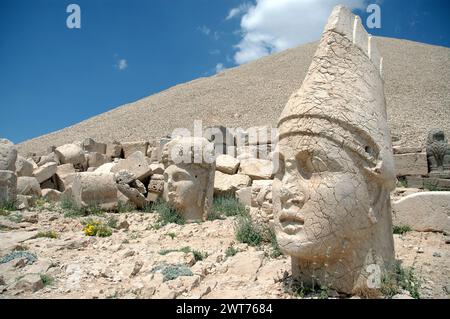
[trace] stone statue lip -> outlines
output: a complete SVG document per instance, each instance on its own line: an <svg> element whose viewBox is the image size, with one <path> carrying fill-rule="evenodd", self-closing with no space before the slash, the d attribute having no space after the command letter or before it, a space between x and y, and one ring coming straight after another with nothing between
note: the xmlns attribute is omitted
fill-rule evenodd
<svg viewBox="0 0 450 319"><path fill-rule="evenodd" d="M279 218L279 222L283 231L287 234L292 235L297 233L302 230L303 230L304 226L304 222L303 214L302 214L297 211L283 209L280 214Z"/></svg>

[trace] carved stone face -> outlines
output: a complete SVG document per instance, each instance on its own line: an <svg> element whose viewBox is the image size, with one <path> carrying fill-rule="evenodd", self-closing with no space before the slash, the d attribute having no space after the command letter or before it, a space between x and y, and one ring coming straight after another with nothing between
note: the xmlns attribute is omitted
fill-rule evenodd
<svg viewBox="0 0 450 319"><path fill-rule="evenodd" d="M356 158L351 158L348 153L330 141L324 138L304 136L294 136L280 141L277 146L279 158L279 168L273 184L273 199L275 218L275 228L278 241L284 253L300 259L311 260L326 258L335 259L348 252L353 244L358 242L358 238L364 237L364 229L368 229L370 222L368 208L370 204L369 191L363 176L355 163Z"/></svg>
<svg viewBox="0 0 450 319"><path fill-rule="evenodd" d="M164 198L170 205L182 213L186 220L201 220L204 213L204 202L207 195L208 179L209 171L200 167L193 165L185 165L181 166L171 165L164 171Z"/></svg>

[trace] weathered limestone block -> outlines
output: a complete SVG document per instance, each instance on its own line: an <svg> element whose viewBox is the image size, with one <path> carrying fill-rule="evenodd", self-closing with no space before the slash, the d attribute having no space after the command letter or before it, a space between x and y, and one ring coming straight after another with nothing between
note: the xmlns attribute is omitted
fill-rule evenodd
<svg viewBox="0 0 450 319"><path fill-rule="evenodd" d="M15 172L16 168L15 169L15 165L17 158L17 151L13 143L6 139L0 139L0 170L3 170Z"/></svg>
<svg viewBox="0 0 450 319"><path fill-rule="evenodd" d="M84 150L89 153L97 153L105 155L106 153L107 145L103 143L99 143L90 138L88 138L83 141L82 146L83 150Z"/></svg>
<svg viewBox="0 0 450 319"><path fill-rule="evenodd" d="M443 231L450 232L450 192L420 192L405 197L393 203L393 224L399 226L407 226L417 231Z"/></svg>
<svg viewBox="0 0 450 319"><path fill-rule="evenodd" d="M271 180L254 180L251 187L252 191L251 202L251 206L259 208L261 208L264 202L269 201L270 204L272 204L272 189L273 181Z"/></svg>
<svg viewBox="0 0 450 319"><path fill-rule="evenodd" d="M247 187L251 184L251 180L249 176L240 174L231 175L225 174L219 171L216 171L214 181L214 195L233 195L238 190L242 188Z"/></svg>
<svg viewBox="0 0 450 319"><path fill-rule="evenodd" d="M124 160L120 160L111 170L111 172L116 173L122 170L126 170L133 174L137 179L142 180L151 175L152 172L144 154L144 153L137 151L130 155Z"/></svg>
<svg viewBox="0 0 450 319"><path fill-rule="evenodd" d="M247 206L251 206L252 192L252 187L243 187L245 188L238 189L235 193L236 199L243 205Z"/></svg>
<svg viewBox="0 0 450 319"><path fill-rule="evenodd" d="M116 183L123 184L129 184L134 181L136 180L136 176L134 174L127 170L121 170L116 173L115 174L114 178L116 182Z"/></svg>
<svg viewBox="0 0 450 319"><path fill-rule="evenodd" d="M147 150L147 158L149 159L150 163L158 163L160 159L159 148L160 147L151 147L149 146Z"/></svg>
<svg viewBox="0 0 450 319"><path fill-rule="evenodd" d="M147 149L149 145L149 142L145 141L139 141L135 142L128 142L122 143L122 147L124 155L125 160L126 159L134 153L139 151L140 152L145 156L147 153Z"/></svg>
<svg viewBox="0 0 450 319"><path fill-rule="evenodd" d="M33 177L35 177L39 183L42 183L47 180L51 178L52 176L56 174L58 165L56 165L58 164L53 162L49 162L40 167L33 172Z"/></svg>
<svg viewBox="0 0 450 319"><path fill-rule="evenodd" d="M56 177L57 187L59 191L64 192L68 187L72 185L75 175L76 172L74 166L71 164L64 164L58 166L56 172Z"/></svg>
<svg viewBox="0 0 450 319"><path fill-rule="evenodd" d="M214 127L209 127L205 129L203 136L209 141L214 144L215 154L217 155L228 154L228 149L235 146L234 143L234 136L231 130L223 126L212 126Z"/></svg>
<svg viewBox="0 0 450 319"><path fill-rule="evenodd" d="M130 185L131 187L139 191L139 193L143 194L144 196L147 192L147 190L145 186L142 182L138 180L135 180L130 183Z"/></svg>
<svg viewBox="0 0 450 319"><path fill-rule="evenodd" d="M428 175L427 158L426 153L422 153L397 154L394 155L394 159L396 171L396 176L419 175Z"/></svg>
<svg viewBox="0 0 450 319"><path fill-rule="evenodd" d="M179 211L187 221L191 221L206 220L212 206L214 186L215 158L213 144L202 138L178 137L165 145L162 156L162 160L166 168L164 174L165 183L164 188L164 198L170 206Z"/></svg>
<svg viewBox="0 0 450 319"><path fill-rule="evenodd" d="M112 159L116 158L120 158L122 153L122 147L120 143L116 141L113 142L108 144L107 143L106 152L106 156Z"/></svg>
<svg viewBox="0 0 450 319"><path fill-rule="evenodd" d="M111 173L107 174L101 174L93 172L76 173L72 186L72 197L75 203L78 208L85 208L96 205L103 209L115 209L118 203L116 182L114 180L114 174Z"/></svg>
<svg viewBox="0 0 450 319"><path fill-rule="evenodd" d="M61 198L61 192L58 191L54 189L42 189L42 197L46 200L50 202L59 202Z"/></svg>
<svg viewBox="0 0 450 319"><path fill-rule="evenodd" d="M16 165L16 173L18 177L23 176L32 176L33 172L33 163L29 161L23 157L22 156L18 156L16 162L15 167Z"/></svg>
<svg viewBox="0 0 450 319"><path fill-rule="evenodd" d="M150 168L152 172L152 174L163 175L164 173L164 169L165 169L163 164L156 163L152 163L151 165L150 163Z"/></svg>
<svg viewBox="0 0 450 319"><path fill-rule="evenodd" d="M250 176L253 180L264 179L272 179L274 174L274 167L272 161L260 159L248 158L250 159L243 159L240 164L239 171L240 174L244 174Z"/></svg>
<svg viewBox="0 0 450 319"><path fill-rule="evenodd" d="M239 167L240 161L237 159L229 155L218 155L216 159L216 169L221 172L227 174L236 174Z"/></svg>
<svg viewBox="0 0 450 319"><path fill-rule="evenodd" d="M33 196L23 195L18 194L16 200L16 207L20 210L22 210L27 209L31 207L33 203Z"/></svg>
<svg viewBox="0 0 450 319"><path fill-rule="evenodd" d="M144 209L147 204L148 203L144 195L139 192L139 190L132 188L130 185L126 184L117 184L117 187L121 193L127 197L138 209Z"/></svg>
<svg viewBox="0 0 450 319"><path fill-rule="evenodd" d="M418 147L409 147L393 146L393 150L394 154L399 154L416 153L421 153L423 152L422 148Z"/></svg>
<svg viewBox="0 0 450 319"><path fill-rule="evenodd" d="M95 172L100 173L111 173L112 168L117 165L117 163L111 162L110 163L106 163L102 165L95 169Z"/></svg>
<svg viewBox="0 0 450 319"><path fill-rule="evenodd" d="M51 162L57 163L59 166L59 157L55 154L57 153L52 152L47 155L43 156L41 156L39 161L37 165L39 166L39 167Z"/></svg>
<svg viewBox="0 0 450 319"><path fill-rule="evenodd" d="M34 196L38 197L42 196L40 183L38 181L35 177L18 177L17 180L17 194L24 195Z"/></svg>
<svg viewBox="0 0 450 319"><path fill-rule="evenodd" d="M315 283L347 294L379 294L380 281L367 279L376 271L379 279L392 270L395 262L390 203L390 193L395 187L395 174L390 133L388 128L383 83L380 73L380 66L374 64L368 55L368 36L357 17L344 7L338 5L332 12L309 69L300 89L292 94L281 115L278 124L279 139L275 151L277 162L274 166L277 170L272 188L274 223L278 244L284 253L291 256L293 278L307 284Z"/></svg>
<svg viewBox="0 0 450 319"><path fill-rule="evenodd" d="M76 144L66 144L64 145L59 147L55 149L55 153L58 157L61 164L72 164L75 166L81 165L85 165L85 161L86 161L84 153L82 147Z"/></svg>
<svg viewBox="0 0 450 319"><path fill-rule="evenodd" d="M106 163L110 162L109 158L105 155L100 153L94 152L90 152L92 153L88 153L88 157L87 162L88 167L93 167L97 168Z"/></svg>
<svg viewBox="0 0 450 319"><path fill-rule="evenodd" d="M0 170L0 203L9 202L14 202L16 201L17 191L17 178L16 174L12 171L4 170Z"/></svg>

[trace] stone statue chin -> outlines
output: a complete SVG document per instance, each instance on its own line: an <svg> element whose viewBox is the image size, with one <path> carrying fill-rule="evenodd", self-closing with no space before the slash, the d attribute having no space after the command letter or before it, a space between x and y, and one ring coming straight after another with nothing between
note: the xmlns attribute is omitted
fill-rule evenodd
<svg viewBox="0 0 450 319"><path fill-rule="evenodd" d="M163 198L169 205L183 215L187 222L206 220L212 203L214 179L215 162L210 160L210 156L213 156L213 145L205 139L193 138L177 138L165 145L163 153L163 161L166 167L164 173L164 185Z"/></svg>
<svg viewBox="0 0 450 319"><path fill-rule="evenodd" d="M292 95L281 115L278 126L279 140L275 152L278 163L272 189L273 197L275 230L278 242L283 252L292 257L292 276L305 284L314 284L328 287L344 293L377 294L382 277L391 270L395 260L394 253L390 204L390 191L396 186L391 142L387 123L383 84L380 74L380 65L376 63L377 52L357 18L345 8L338 6L333 11L307 75L300 89Z"/></svg>

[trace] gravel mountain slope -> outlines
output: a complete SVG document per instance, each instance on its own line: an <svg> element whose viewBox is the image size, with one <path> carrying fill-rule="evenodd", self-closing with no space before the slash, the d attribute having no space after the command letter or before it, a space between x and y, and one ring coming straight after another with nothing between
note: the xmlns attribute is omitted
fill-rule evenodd
<svg viewBox="0 0 450 319"><path fill-rule="evenodd" d="M201 78L182 84L132 103L121 106L62 130L27 141L18 145L19 151L23 154L29 152L42 153L50 145L58 146L65 143L90 137L105 142L116 140L120 141L147 140L169 134L174 128L183 127L193 130L193 120L202 119L204 126L221 125L246 128L251 126L264 125L276 126L278 118L290 95L300 87L318 43L310 43L272 55L226 71L208 78ZM450 135L450 48L433 46L410 41L379 37L375 40L384 59L384 74L388 116L393 136L399 139L398 144L405 146L424 145L428 130L433 127L441 128Z"/></svg>

